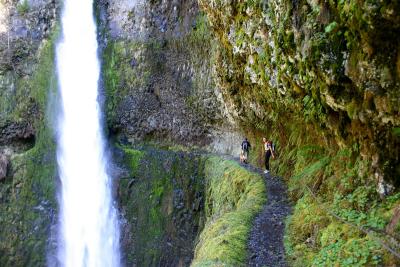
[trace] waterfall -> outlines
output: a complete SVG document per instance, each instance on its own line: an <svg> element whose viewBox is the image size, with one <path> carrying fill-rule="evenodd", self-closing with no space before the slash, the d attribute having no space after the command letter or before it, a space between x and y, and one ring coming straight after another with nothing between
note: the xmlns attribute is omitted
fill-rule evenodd
<svg viewBox="0 0 400 267"><path fill-rule="evenodd" d="M93 2L88 0L65 0L62 15L62 38L57 46L56 54L61 102L58 120L57 160L61 182L60 199L60 211L58 257L59 265L69 267L90 266L97 267L104 266L108 267L120 265L119 244L119 235L116 211L112 204L111 180L107 173L107 161L105 153L105 146L102 134L98 96L98 84L100 72L100 65L97 53L96 27L93 16Z"/></svg>

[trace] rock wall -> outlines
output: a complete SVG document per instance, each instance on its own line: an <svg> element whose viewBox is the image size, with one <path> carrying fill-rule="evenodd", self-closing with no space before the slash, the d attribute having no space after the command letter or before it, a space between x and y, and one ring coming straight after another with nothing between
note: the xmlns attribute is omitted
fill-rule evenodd
<svg viewBox="0 0 400 267"><path fill-rule="evenodd" d="M204 203L205 199L204 164L205 160L200 154L170 151L148 146L132 148L125 147L116 154L116 158L120 159L118 165L125 167L125 172L122 171L118 189L119 202L123 218L122 225L122 251L124 264L128 266L189 266L192 261L195 241L204 224Z"/></svg>
<svg viewBox="0 0 400 267"><path fill-rule="evenodd" d="M0 123L1 134L0 139L2 144L27 140L34 137L35 131L32 118L40 116L40 105L35 98L35 94L39 94L40 89L33 88L28 84L23 84L23 81L28 79L33 76L38 65L40 48L44 45L44 40L49 39L56 22L56 14L57 6L56 1L30 1L26 0L22 1L8 1L2 0L0 3L2 13L0 24L0 89L0 110Z"/></svg>
<svg viewBox="0 0 400 267"><path fill-rule="evenodd" d="M56 16L58 12L59 3L53 0L33 1L29 0L19 1L11 1L1 0L0 5L0 147L1 167L0 192L0 265L5 266L22 266L33 265L42 266L46 264L47 249L51 246L49 242L51 227L55 220L55 211L56 207L55 198L55 149L50 125L52 117L45 114L53 108L48 96L55 93L56 78L54 71L54 43L56 36Z"/></svg>
<svg viewBox="0 0 400 267"><path fill-rule="evenodd" d="M396 167L399 162L399 99L400 73L398 68L400 41L399 37L400 25L399 4L392 1L258 1L199 1L200 5L207 14L213 30L219 41L218 57L215 62L218 75L217 83L222 89L225 101L237 120L251 128L264 132L271 132L280 128L290 134L288 124L302 122L316 126L316 135L331 140L340 147L349 147L358 144L364 160L371 160L370 174L377 177L378 182L386 181L398 185L400 172Z"/></svg>
<svg viewBox="0 0 400 267"><path fill-rule="evenodd" d="M211 144L218 128L232 129L231 124L226 120L220 93L216 88L212 75L214 70L211 59L213 43L204 15L199 13L197 1L102 1L103 10L99 12L103 27L102 37L104 41L103 66L108 126L111 134L133 140L158 140L164 143L192 144L204 146ZM219 135L224 135L224 131L218 131Z"/></svg>

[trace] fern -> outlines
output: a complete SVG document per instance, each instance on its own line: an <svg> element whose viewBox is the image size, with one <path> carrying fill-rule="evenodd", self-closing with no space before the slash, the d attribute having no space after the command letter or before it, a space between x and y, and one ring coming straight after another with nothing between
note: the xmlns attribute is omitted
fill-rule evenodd
<svg viewBox="0 0 400 267"><path fill-rule="evenodd" d="M301 179L305 177L309 177L316 173L317 172L322 170L330 163L332 158L330 156L327 156L323 157L317 161L303 169L304 170L297 175L292 178L296 180L297 180Z"/></svg>
<svg viewBox="0 0 400 267"><path fill-rule="evenodd" d="M392 131L394 135L397 135L395 136L400 137L400 127L394 127Z"/></svg>

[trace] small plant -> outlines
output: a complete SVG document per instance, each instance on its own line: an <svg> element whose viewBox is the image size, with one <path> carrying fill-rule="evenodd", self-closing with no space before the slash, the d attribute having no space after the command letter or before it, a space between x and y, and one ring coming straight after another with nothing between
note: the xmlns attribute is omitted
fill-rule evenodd
<svg viewBox="0 0 400 267"><path fill-rule="evenodd" d="M325 28L325 32L328 33L332 32L334 30L338 27L338 23L335 21L333 21L333 22L326 26Z"/></svg>
<svg viewBox="0 0 400 267"><path fill-rule="evenodd" d="M29 10L30 9L29 4L27 0L23 0L19 2L17 6L17 10L20 15L25 15Z"/></svg>
<svg viewBox="0 0 400 267"><path fill-rule="evenodd" d="M399 137L400 137L400 127L397 127L393 128L392 133L393 131L393 134Z"/></svg>

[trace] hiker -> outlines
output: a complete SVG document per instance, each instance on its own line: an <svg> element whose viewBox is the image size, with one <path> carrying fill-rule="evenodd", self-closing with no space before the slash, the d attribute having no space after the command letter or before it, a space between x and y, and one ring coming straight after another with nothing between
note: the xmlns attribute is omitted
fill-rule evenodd
<svg viewBox="0 0 400 267"><path fill-rule="evenodd" d="M275 158L272 141L268 140L264 137L263 140L263 147L265 154L265 169L264 173L269 173L270 169L269 163L270 157Z"/></svg>
<svg viewBox="0 0 400 267"><path fill-rule="evenodd" d="M241 150L240 161L247 164L248 162L249 151L251 147L251 145L247 138L245 138L241 145Z"/></svg>

